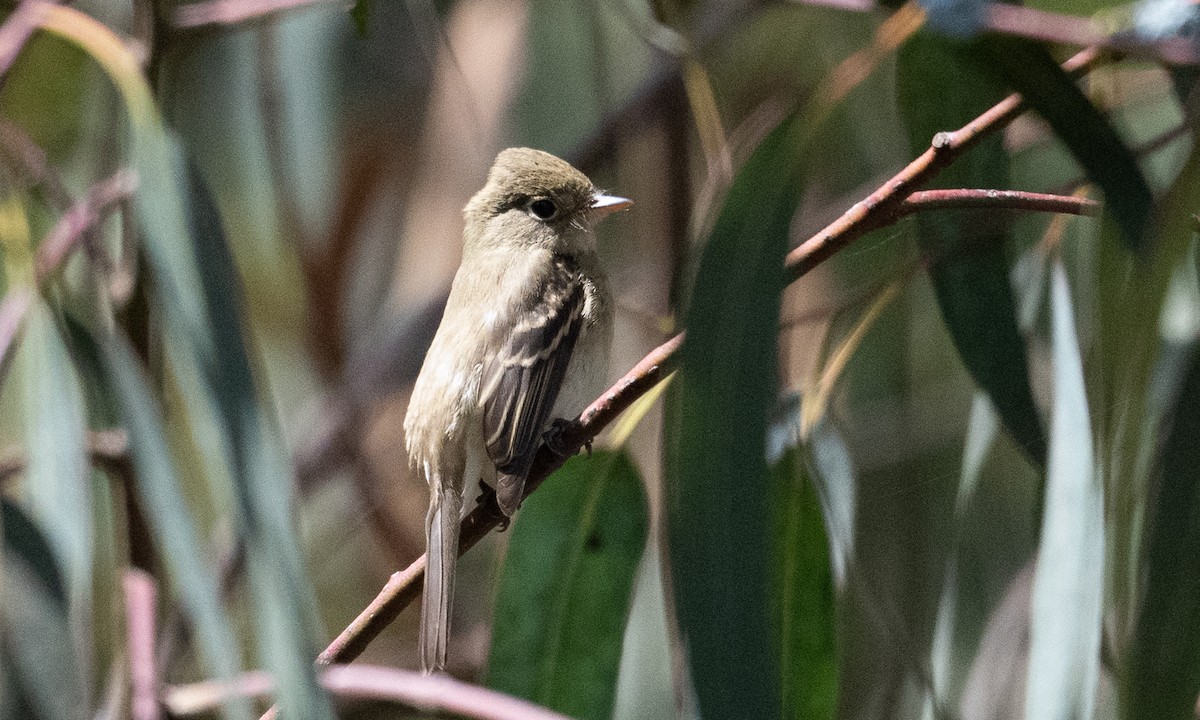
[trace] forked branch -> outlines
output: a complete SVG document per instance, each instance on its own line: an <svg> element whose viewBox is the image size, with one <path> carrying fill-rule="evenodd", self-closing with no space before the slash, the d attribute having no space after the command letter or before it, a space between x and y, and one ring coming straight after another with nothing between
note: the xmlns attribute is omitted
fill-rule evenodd
<svg viewBox="0 0 1200 720"><path fill-rule="evenodd" d="M795 281L858 238L918 210L952 207L985 207L1092 214L1098 209L1093 201L1059 196L991 190L931 191L917 195L917 189L986 136L1005 127L1025 109L1020 95L1012 94L958 130L935 135L930 148L865 199L852 206L841 217L791 251L784 261L790 282ZM578 452L623 411L666 376L677 364L684 336L681 332L649 353L564 430L560 440L568 453ZM405 569L394 573L369 606L318 656L319 666L350 662L420 594L426 559L422 555ZM478 505L463 519L460 552L465 552L504 520L493 494L485 492ZM543 447L537 456L525 486L526 497L563 464L563 459ZM1096 48L1082 50L1063 65L1069 73L1085 73L1095 67L1102 55Z"/></svg>

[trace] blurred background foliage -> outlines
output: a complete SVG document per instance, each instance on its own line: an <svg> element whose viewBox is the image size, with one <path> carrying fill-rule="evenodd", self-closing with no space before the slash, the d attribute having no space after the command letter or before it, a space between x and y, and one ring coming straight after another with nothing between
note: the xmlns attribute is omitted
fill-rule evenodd
<svg viewBox="0 0 1200 720"><path fill-rule="evenodd" d="M451 654L453 676L580 718L1197 718L1200 687L1200 366L1194 352L1200 326L1196 240L1200 163L1195 151L1195 5L1169 0L1034 0L1023 8L957 0L924 3L572 0L198 0L3 2L0 47L0 710L2 718L254 717L274 700L285 718L394 718L430 715L456 697L464 717L505 717L463 684L419 695L426 681L392 671L416 668L416 610L408 610L323 690L311 660L395 573L422 555L426 489L408 470L400 422L460 254L461 210L501 148L524 144L560 154L637 207L601 226L600 243L619 301L611 380L686 324L683 364L530 499L508 532L490 535L461 562ZM984 138L922 188L1023 190L1104 199L1101 218L989 209L927 211L883 223L791 285L778 271L785 255L927 150L934 135L968 123L1016 89L1033 109ZM1092 42L1119 49L1069 76L1057 64Z"/></svg>

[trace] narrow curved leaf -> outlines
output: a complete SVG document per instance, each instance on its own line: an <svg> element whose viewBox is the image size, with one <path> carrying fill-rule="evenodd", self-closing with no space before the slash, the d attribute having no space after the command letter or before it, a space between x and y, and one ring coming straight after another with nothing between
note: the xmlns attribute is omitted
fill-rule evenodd
<svg viewBox="0 0 1200 720"><path fill-rule="evenodd" d="M215 432L215 446L225 450L216 457L205 456L209 478L232 477L239 530L247 544L248 568L260 633L258 645L265 664L274 672L279 686L279 704L284 716L325 718L333 716L326 693L318 686L310 658L316 653L316 602L304 568L291 519L293 486L275 429L262 409L244 337L237 278L217 212L201 185L190 182L177 145L167 131L135 57L109 29L74 9L54 5L46 10L44 28L80 46L96 60L114 82L128 113L132 137L131 161L140 181L135 201L136 216L145 240L144 247L166 319L167 351L178 372L190 381L181 384L189 408L202 417L207 413L218 421L214 429L193 422L195 433Z"/></svg>
<svg viewBox="0 0 1200 720"><path fill-rule="evenodd" d="M1142 174L1135 157L1105 117L1088 99L1076 84L1040 43L1010 35L991 34L979 39L978 44L984 64L1021 94L1025 101L1044 118L1088 175L1104 191L1106 208L1121 229L1126 243L1131 249L1142 250L1152 211L1153 199L1149 186Z"/></svg>
<svg viewBox="0 0 1200 720"><path fill-rule="evenodd" d="M325 694L316 683L311 659L318 652L314 640L318 626L315 596L306 571L293 525L293 484L279 438L261 402L242 325L244 318L241 286L217 208L200 177L183 172L181 160L177 166L178 190L190 200L187 211L203 293L208 343L221 351L205 359L180 337L172 337L167 350L181 364L201 359L202 394L189 384L195 406L210 405L220 422L217 443L227 448L228 458L208 458L210 475L220 476L228 472L234 483L239 530L246 543L250 584L253 590L260 634L259 646L264 662L275 671L280 684L279 705L285 718L306 710L310 717L329 717L332 712ZM205 433L204 427L194 427L194 432Z"/></svg>
<svg viewBox="0 0 1200 720"><path fill-rule="evenodd" d="M599 451L590 458L572 458L525 504L516 520L499 587L487 681L489 687L524 698L576 718L606 720L611 717L622 645L634 578L645 544L649 518L638 472L625 453Z"/></svg>
<svg viewBox="0 0 1200 720"><path fill-rule="evenodd" d="M87 716L85 694L78 671L67 615L66 589L51 546L51 541L16 504L0 500L0 520L3 524L4 563L0 586L0 645L9 687L4 688L7 701L27 712L26 716L38 720L82 720Z"/></svg>
<svg viewBox="0 0 1200 720"><path fill-rule="evenodd" d="M1105 525L1103 487L1096 474L1086 390L1067 277L1060 261L1055 263L1051 276L1052 345L1054 364L1054 405L1048 463L1045 503L1032 597L1031 630L1025 716L1029 720L1091 720L1098 684L1104 588Z"/></svg>
<svg viewBox="0 0 1200 720"><path fill-rule="evenodd" d="M1200 483L1197 471L1200 463L1200 356L1194 360L1176 400L1176 410L1163 451L1157 489L1147 540L1146 583L1131 655L1126 701L1127 717L1136 720L1193 716L1200 687L1200 554L1195 549L1200 546Z"/></svg>
<svg viewBox="0 0 1200 720"><path fill-rule="evenodd" d="M18 505L6 499L0 498L0 527L3 533L3 544L6 561L19 561L24 563L37 578L54 602L64 609L67 605L66 586L49 541L36 524Z"/></svg>
<svg viewBox="0 0 1200 720"><path fill-rule="evenodd" d="M66 575L69 600L68 607L74 621L87 623L92 590L93 532L93 509L90 472L86 452L86 422L82 390L66 346L59 334L49 307L38 299L28 312L18 358L24 374L26 431L28 459L24 484L29 509L46 532ZM77 629L90 637L90 626Z"/></svg>
<svg viewBox="0 0 1200 720"><path fill-rule="evenodd" d="M705 718L778 718L781 710L777 632L772 598L770 478L765 456L768 419L776 393L775 363L781 292L784 286L782 267L791 219L802 190L802 154L797 142L803 123L793 115L769 135L754 152L733 183L701 259L687 319L688 337L673 395L677 436L667 447L670 544L676 604L701 714Z"/></svg>
<svg viewBox="0 0 1200 720"><path fill-rule="evenodd" d="M783 717L804 720L830 719L836 716L838 696L838 659L836 649L836 620L829 548L820 504L812 479L798 451L794 449L785 454L773 467L776 540L776 576L778 585L781 643L781 674Z"/></svg>
<svg viewBox="0 0 1200 720"><path fill-rule="evenodd" d="M239 670L238 646L228 619L221 606L215 572L208 564L200 537L188 508L160 419L161 411L152 395L138 359L125 340L111 336L101 348L89 351L103 358L108 382L118 402L124 426L128 433L137 492L156 544L170 571L170 576L184 609L191 620L202 655L211 670L220 678L233 678ZM236 718L250 717L250 703L231 696L225 710Z"/></svg>
<svg viewBox="0 0 1200 720"><path fill-rule="evenodd" d="M1005 250L1010 225L1004 217L980 211L921 212L916 219L917 241L930 264L930 276L946 326L967 370L993 402L1007 430L1038 467L1045 464L1046 448L1042 425L1029 384L1025 344L1019 331ZM957 128L973 119L1003 97L1004 92L972 63L970 46L923 32L913 37L899 52L898 71L899 100L914 154L925 151L936 132ZM1009 188L1009 163L1000 134L985 139L954 164L942 171L931 186L946 188Z"/></svg>

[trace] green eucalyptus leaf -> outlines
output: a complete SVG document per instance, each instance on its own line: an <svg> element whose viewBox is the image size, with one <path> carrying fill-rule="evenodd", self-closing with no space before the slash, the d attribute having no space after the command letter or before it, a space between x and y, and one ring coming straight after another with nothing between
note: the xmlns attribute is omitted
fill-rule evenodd
<svg viewBox="0 0 1200 720"><path fill-rule="evenodd" d="M1045 464L1046 446L1042 425L1030 387L1025 344L1019 331L1005 250L1010 225L1004 217L980 211L921 212L916 219L917 240L930 265L930 275L945 324L967 370L991 399L1011 435L1039 467ZM972 63L970 46L927 33L919 33L900 49L898 65L899 100L913 153L924 152L936 132L958 128L1003 98L1004 92ZM931 186L945 188L1009 188L1009 163L1000 134L986 138L938 176Z"/></svg>
<svg viewBox="0 0 1200 720"><path fill-rule="evenodd" d="M818 720L836 717L838 697L838 660L836 644L836 618L829 548L820 502L811 476L798 449L787 451L772 469L776 536L776 579L779 602L779 623L781 635L781 673L783 717L799 720Z"/></svg>
<svg viewBox="0 0 1200 720"><path fill-rule="evenodd" d="M190 201L186 210L194 246L193 259L200 278L205 310L204 343L197 345L175 334L169 338L168 353L182 365L199 360L200 384L188 383L183 387L197 407L208 405L219 421L217 442L228 450L227 458L208 458L210 475L220 476L227 472L233 481L239 530L246 543L250 584L254 593L255 611L261 633L259 645L265 663L274 670L280 688L279 703L283 716L328 717L332 712L325 694L317 684L311 660L316 655L317 609L293 525L293 483L277 430L263 408L242 326L244 315L240 283L217 208L205 185L194 174L189 178L177 164L177 190ZM206 357L201 351L207 347L221 350Z"/></svg>
<svg viewBox="0 0 1200 720"><path fill-rule="evenodd" d="M1126 716L1132 720L1192 716L1200 689L1200 555L1195 549L1200 546L1200 483L1197 479L1200 456L1200 357L1195 358L1175 400L1176 407L1162 454L1156 494L1146 539L1147 557L1145 586L1131 656L1125 700Z"/></svg>
<svg viewBox="0 0 1200 720"><path fill-rule="evenodd" d="M576 718L606 720L611 717L621 651L635 574L645 546L648 521L646 502L638 472L625 452L598 451L590 458L573 457L523 505L514 525L497 598L487 684L497 690L524 698Z"/></svg>
<svg viewBox="0 0 1200 720"><path fill-rule="evenodd" d="M0 526L3 532L3 544L6 561L22 561L38 579L52 599L63 609L67 607L66 585L49 541L31 517L15 503L6 499L0 499Z"/></svg>
<svg viewBox="0 0 1200 720"><path fill-rule="evenodd" d="M349 11L350 16L353 22L357 35L361 38L366 38L369 28L370 0L355 0Z"/></svg>
<svg viewBox="0 0 1200 720"><path fill-rule="evenodd" d="M285 717L332 717L328 698L317 683L311 660L316 650L316 606L292 526L292 482L275 429L263 410L242 331L241 300L236 273L215 207L200 183L191 183L177 143L168 132L136 58L115 34L89 17L70 8L55 7L48 10L44 28L80 46L97 61L114 82L128 114L131 139L130 161L140 180L134 207L166 329L168 357L181 377L185 401L193 413L216 419L215 427L192 425L196 433L210 433L204 446L221 448L223 452L204 455L208 478L232 477L239 530L247 545L248 567L260 634L258 648L279 685L279 705ZM123 392L127 402L138 382L126 377ZM213 636L210 661L221 655ZM193 609L212 614L206 600ZM110 363L109 372L116 376L115 363Z"/></svg>
<svg viewBox="0 0 1200 720"><path fill-rule="evenodd" d="M676 604L701 714L707 718L777 718L781 711L778 638L772 599L770 478L765 455L769 415L776 395L776 351L781 295L785 280L781 265L789 242L789 227L802 190L800 134L803 123L794 115L773 131L757 148L736 177L701 258L686 322L688 335L673 397L674 435L667 448L670 546Z"/></svg>

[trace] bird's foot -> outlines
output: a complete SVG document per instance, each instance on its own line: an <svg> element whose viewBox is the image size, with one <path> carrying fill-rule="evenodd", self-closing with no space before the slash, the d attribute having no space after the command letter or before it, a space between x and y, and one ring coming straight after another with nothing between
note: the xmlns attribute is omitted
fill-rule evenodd
<svg viewBox="0 0 1200 720"><path fill-rule="evenodd" d="M482 478L479 482L480 493L476 500L476 504L483 508L494 507L498 507L498 503L494 500L497 496L494 488L486 483ZM497 532L504 532L510 524L511 518L503 512L493 512L498 521Z"/></svg>
<svg viewBox="0 0 1200 720"><path fill-rule="evenodd" d="M543 440L548 449L560 458L566 458L575 453L570 451L563 439L563 435L568 429L578 425L578 421L559 418L553 420L543 436ZM589 439L584 442L583 447L590 458L592 452L592 441Z"/></svg>

